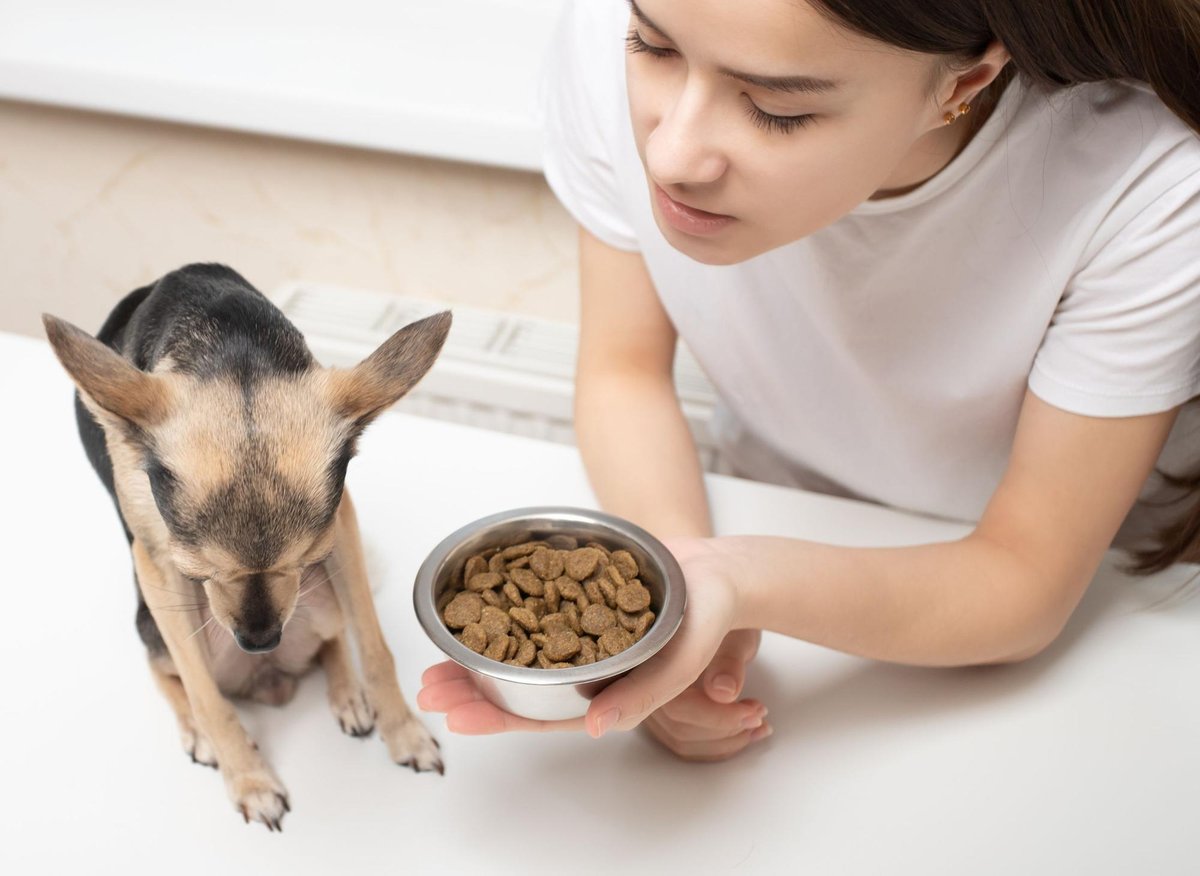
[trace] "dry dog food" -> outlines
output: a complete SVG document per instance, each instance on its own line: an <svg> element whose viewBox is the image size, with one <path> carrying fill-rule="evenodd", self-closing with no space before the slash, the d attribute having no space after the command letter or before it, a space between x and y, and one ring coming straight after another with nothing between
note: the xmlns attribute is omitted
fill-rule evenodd
<svg viewBox="0 0 1200 876"><path fill-rule="evenodd" d="M639 579L639 567L628 550L611 551L594 542L580 547L574 539L556 535L546 541L536 541L490 550L467 559L459 588L444 595L439 604L440 615L457 640L476 653L511 665L552 669L586 665L620 653L645 636L655 619L649 591Z"/></svg>

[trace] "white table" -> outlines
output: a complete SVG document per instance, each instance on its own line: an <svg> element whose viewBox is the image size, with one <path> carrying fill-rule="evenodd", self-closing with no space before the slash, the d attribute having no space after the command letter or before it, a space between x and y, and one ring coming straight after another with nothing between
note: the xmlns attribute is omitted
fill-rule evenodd
<svg viewBox="0 0 1200 876"><path fill-rule="evenodd" d="M241 823L214 772L192 765L180 749L172 716L151 681L133 623L135 601L128 553L109 499L86 463L75 434L68 381L43 342L0 334L4 443L2 527L5 549L0 714L0 870L6 874L107 872L192 874L237 873L627 872L681 873L1148 874L1200 872L1200 599L1168 598L1184 578L1182 570L1135 584L1105 567L1065 634L1045 655L1016 667L935 671L876 664L768 635L747 689L770 705L775 734L767 743L725 765L694 766L673 760L640 735L455 737L433 715L426 718L443 744L447 775L418 775L390 764L380 741L344 737L327 710L321 676L309 676L290 707L245 707L244 720L289 789L293 807L281 836ZM574 449L390 413L370 428L350 475L377 584L379 610L410 701L423 669L440 658L413 618L409 586L428 549L461 523L500 509L526 504L594 502ZM854 544L896 544L957 537L962 527L823 497L714 476L710 484L719 531L787 534ZM606 850L598 860L583 857L582 847Z"/></svg>

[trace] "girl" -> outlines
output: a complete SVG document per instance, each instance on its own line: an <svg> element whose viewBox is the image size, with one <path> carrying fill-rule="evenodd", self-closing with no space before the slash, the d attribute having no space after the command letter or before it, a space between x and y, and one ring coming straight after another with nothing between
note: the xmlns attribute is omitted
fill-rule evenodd
<svg viewBox="0 0 1200 876"><path fill-rule="evenodd" d="M661 654L596 696L584 721L542 724L507 715L484 701L456 665L442 664L427 671L419 701L462 733L585 727L594 736L643 724L672 752L692 760L727 758L771 733L762 704L739 696L763 628L878 660L938 667L1019 661L1041 651L1061 631L1110 544L1137 545L1152 521L1138 494L1161 496L1171 484L1150 475L1188 443L1179 406L1200 391L1200 5L1194 0L696 0L576 0L557 36L546 96L546 179L580 224L582 325L576 404L578 443L600 504L668 539L688 579L689 603L681 631ZM726 458L745 476L976 522L972 534L958 542L890 549L853 549L782 538L712 537L700 466L673 391L671 365L678 333L692 349L724 400L718 432Z"/></svg>

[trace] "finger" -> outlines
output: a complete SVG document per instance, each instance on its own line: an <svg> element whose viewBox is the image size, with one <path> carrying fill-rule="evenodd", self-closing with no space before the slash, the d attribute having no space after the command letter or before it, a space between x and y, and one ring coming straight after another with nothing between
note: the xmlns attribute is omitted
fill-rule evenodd
<svg viewBox="0 0 1200 876"><path fill-rule="evenodd" d="M746 729L753 729L761 725L767 711L757 700L745 700L729 704L715 703L704 693L693 688L678 697L659 710L655 715L663 715L675 723L706 728L710 730L713 737L727 737Z"/></svg>
<svg viewBox="0 0 1200 876"><path fill-rule="evenodd" d="M741 694L744 685L746 664L756 655L760 636L759 630L736 630L727 634L702 677L704 690L711 699L719 703L734 703Z"/></svg>
<svg viewBox="0 0 1200 876"><path fill-rule="evenodd" d="M517 716L500 709L483 699L458 706L448 712L446 721L448 730L465 735L481 735L511 732L577 731L583 728L583 719L574 719L558 721L538 721Z"/></svg>
<svg viewBox="0 0 1200 876"><path fill-rule="evenodd" d="M706 666L711 655L703 650L704 646L689 632L686 619L679 631L660 653L599 693L590 705L586 717L586 726L589 734L596 738L613 729L625 730L632 729L653 712L673 699L695 681L699 674L696 668Z"/></svg>
<svg viewBox="0 0 1200 876"><path fill-rule="evenodd" d="M698 724L677 721L665 715L664 710L660 710L646 719L645 724L654 724L662 730L664 736L679 742L699 742L727 739L755 727L746 727L740 722L725 722L719 725L714 723ZM761 725L761 720L755 719L754 723L756 727Z"/></svg>
<svg viewBox="0 0 1200 876"><path fill-rule="evenodd" d="M425 711L448 712L461 705L482 699L482 696L472 681L466 678L442 682L423 687L418 693L416 699L418 707Z"/></svg>
<svg viewBox="0 0 1200 876"><path fill-rule="evenodd" d="M698 741L681 741L660 734L661 728L657 728L648 721L645 726L652 736L674 754L685 760L695 762L712 762L725 760L737 754L770 735L771 731L770 724L753 730L746 730L732 737L718 740Z"/></svg>
<svg viewBox="0 0 1200 876"><path fill-rule="evenodd" d="M421 680L422 686L429 686L444 681L468 677L468 672L465 667L453 661L446 661L430 667L423 673Z"/></svg>

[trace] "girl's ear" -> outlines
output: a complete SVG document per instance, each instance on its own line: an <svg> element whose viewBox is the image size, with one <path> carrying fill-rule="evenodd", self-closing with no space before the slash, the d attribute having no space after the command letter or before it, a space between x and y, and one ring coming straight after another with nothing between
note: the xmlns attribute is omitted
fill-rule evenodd
<svg viewBox="0 0 1200 876"><path fill-rule="evenodd" d="M168 391L162 380L137 368L114 350L70 323L44 313L43 320L48 339L58 358L86 399L101 410L121 420L143 428L155 425L165 417L168 407Z"/></svg>
<svg viewBox="0 0 1200 876"><path fill-rule="evenodd" d="M362 427L384 409L397 401L412 389L430 369L445 343L452 321L451 312L445 311L406 326L395 333L364 361L350 369L332 369L329 376L329 394L335 409L340 415Z"/></svg>

